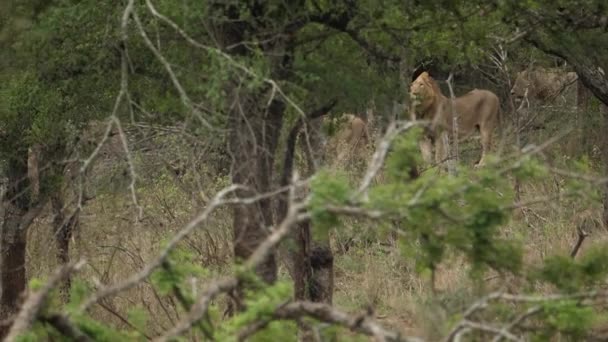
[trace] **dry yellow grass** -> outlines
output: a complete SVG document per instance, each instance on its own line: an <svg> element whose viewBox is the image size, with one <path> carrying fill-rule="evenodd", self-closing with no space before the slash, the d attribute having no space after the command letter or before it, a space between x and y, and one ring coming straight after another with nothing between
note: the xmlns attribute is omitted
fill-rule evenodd
<svg viewBox="0 0 608 342"><path fill-rule="evenodd" d="M403 257L395 246L385 244L386 238L358 239L357 233L364 229L376 229L367 223L347 219L347 225L334 235L332 243L336 252L334 304L347 310L360 311L372 305L379 320L406 333L425 336L432 340L448 330L447 317L467 306L474 297L473 285L468 278L466 264L459 258L452 258L438 269L435 278L436 294L431 293L429 276L415 274L412 261ZM175 185L170 177L144 174L151 164L158 165L157 161L149 155L138 156L138 171L142 173L138 190L140 202L144 209L144 221L135 223L135 210L126 189L111 189L112 178L120 171L104 168L94 175L94 183L99 185L96 198L86 206L82 216L82 223L72 242L71 258L87 258L89 264L79 276L91 283L113 283L121 280L140 268L157 253L164 240L187 222L200 207L192 198L201 192L212 194L224 183L225 179L204 179L188 193ZM568 254L576 239L577 212L587 208L589 215L599 215L600 206L579 209L571 199L558 202L539 204L526 209L502 229L503 235L525 241L525 263L535 265L548 255L559 253ZM154 291L148 283L141 285L108 301L107 308L97 308L93 315L121 326L125 324L122 320L130 309L137 305L144 307L151 314L150 334L158 333L177 317L176 303ZM217 275L230 270L231 256L231 222L229 209L221 209L184 244L194 252L201 264ZM30 232L27 267L29 278L43 276L56 266L55 251L49 232L51 221L50 213L46 212L35 223ZM548 180L524 185L521 190L522 201L539 193L548 194L558 191L555 180ZM595 230L583 245L580 255L592 244L606 241L607 237L603 230ZM335 167L346 171L354 180L361 175L363 166L346 163ZM576 149L575 143L569 140L553 148L558 156L563 149ZM487 290L501 286L504 282L490 275L487 281ZM340 242L353 237L356 242L347 252L339 248ZM199 289L204 287L205 279L200 279L191 286ZM545 138L541 136L529 136L530 141ZM100 163L115 163L117 159L107 159ZM281 277L287 278L285 271L281 267ZM511 284L516 291L517 282Z"/></svg>

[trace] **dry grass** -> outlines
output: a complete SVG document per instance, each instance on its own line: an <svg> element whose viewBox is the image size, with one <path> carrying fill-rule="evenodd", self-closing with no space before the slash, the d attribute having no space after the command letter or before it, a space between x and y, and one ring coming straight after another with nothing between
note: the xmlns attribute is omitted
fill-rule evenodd
<svg viewBox="0 0 608 342"><path fill-rule="evenodd" d="M142 222L135 222L135 210L125 186L116 185L129 183L124 178L124 163L111 154L101 161L91 181L95 186L97 198L85 206L80 229L72 242L71 258L87 258L89 264L80 277L90 283L111 283L119 281L138 269L158 251L164 240L188 221L204 202L199 203L192 198L214 193L227 179L209 176L212 172L199 170L205 165L191 165L179 178L188 185L178 187L161 160L162 155L169 158L178 154L185 159L193 152L165 141L162 145L167 147L152 154L135 152L139 179L138 193L145 217ZM357 311L372 306L381 321L406 333L425 336L433 341L448 330L449 316L464 309L475 298L474 287L468 277L466 263L454 256L438 269L435 280L437 294L432 292L428 275L415 273L413 262L399 254L399 250L384 237L363 233L377 228L366 223L348 220L345 227L333 234L332 244L336 253L334 303L343 309ZM584 209L597 216L601 204L586 208L579 208L576 201L564 200L559 202L542 204L528 208L502 229L502 235L525 241L525 263L535 265L548 255L568 253L577 237L575 229L577 213ZM178 317L177 304L169 297L160 295L148 284L143 284L108 301L105 308L97 308L93 315L123 327L128 310L139 304L151 313L150 334L158 333ZM231 227L230 210L222 209L183 244L194 252L199 262L210 270L210 276L229 272L231 260ZM39 277L47 274L56 266L55 249L49 234L52 219L47 211L32 227L28 247L28 277ZM594 151L593 146L582 146L578 136L561 142L550 150L553 163L567 158L571 150ZM522 186L522 199L531 198L539 193L548 194L558 191L555 179L548 180ZM538 142L554 133L552 125L562 126L571 120L542 119L547 121L547 129L541 132L533 131L523 138L529 142ZM604 231L595 231L582 247L581 255L590 245L608 240ZM361 174L362 167L346 163L335 167L345 169L354 180ZM472 161L477 153L476 144L464 144L463 160ZM500 286L502 281L489 277L486 291ZM599 133L595 132L586 138L586 144L593 145ZM341 243L350 239L355 242L347 251ZM204 279L200 279L191 286L201 289ZM288 277L281 267L281 277Z"/></svg>

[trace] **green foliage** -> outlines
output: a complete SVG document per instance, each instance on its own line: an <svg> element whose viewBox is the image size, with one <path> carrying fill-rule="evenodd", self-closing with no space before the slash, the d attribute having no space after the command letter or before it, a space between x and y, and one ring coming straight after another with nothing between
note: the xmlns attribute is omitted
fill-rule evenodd
<svg viewBox="0 0 608 342"><path fill-rule="evenodd" d="M575 301L564 300L564 301L545 303L543 306L543 312L546 317L546 321L548 325L547 333L540 335L544 338L550 338L552 333L558 332L576 339L584 338L586 333L588 332L597 319L593 308L581 305Z"/></svg>
<svg viewBox="0 0 608 342"><path fill-rule="evenodd" d="M554 285L563 292L575 292L580 291L601 281L608 275L608 266L605 261L608 257L608 250L603 246L597 246L588 250L578 261L566 256L557 255L547 259L537 273L537 277Z"/></svg>
<svg viewBox="0 0 608 342"><path fill-rule="evenodd" d="M389 157L386 163L386 175L391 182L406 182L410 180L410 170L417 165L421 165L422 161L418 145L418 142L423 133L422 128L416 126L415 128L407 132L408 133L399 137L393 142L392 149L389 154Z"/></svg>
<svg viewBox="0 0 608 342"><path fill-rule="evenodd" d="M340 223L338 215L327 210L326 207L329 205L338 206L346 204L350 198L351 190L345 176L341 174L333 174L321 171L315 175L311 183L311 194L310 209L312 216L312 220L315 231L319 236L324 236L327 230L338 227Z"/></svg>
<svg viewBox="0 0 608 342"><path fill-rule="evenodd" d="M491 164L486 168L473 172L461 169L458 176L444 175L438 176L428 171L415 180L408 180L407 172L414 162L415 138L411 137L398 141L387 162L386 172L391 182L374 187L370 193L369 207L383 211L390 217L399 218L402 229L403 253L415 256L420 271L426 268L434 269L447 255L448 250L458 251L466 256L471 265L473 274L479 275L486 266L499 270L508 270L516 273L521 267L522 249L514 242L499 237L498 229L508 221L509 213L504 209L513 199L511 186L505 179L497 165ZM419 246L413 242L419 240Z"/></svg>
<svg viewBox="0 0 608 342"><path fill-rule="evenodd" d="M231 341L235 340L237 333L245 327L257 321L271 320L274 311L284 302L292 296L292 285L288 282L280 281L272 285L259 288L246 290L245 299L246 310L235 315L231 319L220 325L215 336L216 339L222 341ZM277 321L270 324L261 331L254 335L250 340L255 341L266 341L270 339L276 340L287 341L293 340L296 335L296 327L294 323L290 322L281 322Z"/></svg>
<svg viewBox="0 0 608 342"><path fill-rule="evenodd" d="M207 271L199 265L196 261L193 253L185 248L176 248L171 251L167 259L161 268L156 270L151 276L151 280L154 286L158 289L159 293L166 295L174 291L178 286L185 295L189 293L189 286L185 286L189 277L201 277L206 275ZM187 298L190 300L193 298Z"/></svg>
<svg viewBox="0 0 608 342"><path fill-rule="evenodd" d="M537 159L528 155L523 157L519 160L516 168L512 172L515 177L522 180L534 180L543 179L548 176L548 171L546 167Z"/></svg>

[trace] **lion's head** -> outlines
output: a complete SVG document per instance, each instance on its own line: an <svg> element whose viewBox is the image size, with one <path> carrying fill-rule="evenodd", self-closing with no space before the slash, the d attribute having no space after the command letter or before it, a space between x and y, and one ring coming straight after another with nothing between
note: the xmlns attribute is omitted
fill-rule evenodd
<svg viewBox="0 0 608 342"><path fill-rule="evenodd" d="M432 105L436 103L441 92L437 84L430 76L427 72L422 72L410 86L410 96L413 106L418 112L423 113L429 109Z"/></svg>
<svg viewBox="0 0 608 342"><path fill-rule="evenodd" d="M517 101L527 95L526 93L530 91L531 83L528 70L523 70L525 71L518 72L515 81L511 90L511 94Z"/></svg>

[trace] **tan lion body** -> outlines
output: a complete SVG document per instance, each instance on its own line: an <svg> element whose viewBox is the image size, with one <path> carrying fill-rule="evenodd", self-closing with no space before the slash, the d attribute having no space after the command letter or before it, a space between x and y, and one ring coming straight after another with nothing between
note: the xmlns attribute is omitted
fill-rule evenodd
<svg viewBox="0 0 608 342"><path fill-rule="evenodd" d="M370 140L367 123L362 119L352 114L343 114L338 120L341 124L336 133L328 142L328 152L334 159L335 163L341 164L347 160L355 158L363 158L365 154L365 147L369 144Z"/></svg>
<svg viewBox="0 0 608 342"><path fill-rule="evenodd" d="M454 98L452 108L452 100L443 95L437 83L424 71L411 85L410 92L414 102L412 115L414 120L415 118L432 121L431 130L435 139L436 159L438 163L445 159L445 147L441 138L444 133L452 135L454 129L453 124L453 114L456 113L458 118L457 126L459 138L466 138L479 129L482 148L481 157L476 165L480 166L484 164L486 154L490 149L493 131L498 124L500 107L498 97L492 91L481 89L475 89L462 96ZM429 162L431 158L432 141L427 137L422 141L420 146L425 161Z"/></svg>
<svg viewBox="0 0 608 342"><path fill-rule="evenodd" d="M575 72L565 72L557 68L545 68L539 67L532 70L525 70L517 73L517 77L511 90L511 95L520 100L527 96L527 98L542 101L549 101L555 99L558 95L562 94L568 89L576 89L578 77Z"/></svg>

